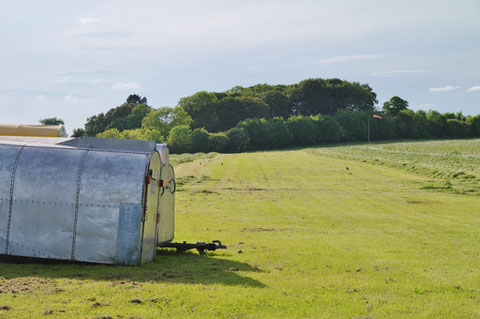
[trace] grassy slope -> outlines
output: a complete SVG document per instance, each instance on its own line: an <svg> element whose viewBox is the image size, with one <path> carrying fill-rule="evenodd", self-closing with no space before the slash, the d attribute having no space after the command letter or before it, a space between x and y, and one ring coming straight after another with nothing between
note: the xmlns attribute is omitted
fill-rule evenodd
<svg viewBox="0 0 480 319"><path fill-rule="evenodd" d="M156 262L137 267L117 267L72 265L0 264L0 305L7 305L11 310L0 310L0 317L43 316L45 311L54 311L48 316L79 317L117 316L146 318L155 316L252 318L269 317L381 318L456 317L480 317L480 233L480 197L420 189L432 178L385 166L334 158L316 149L280 151L193 157L176 166L181 187L177 195L176 239L189 241L222 239L230 249L205 256L192 253L177 255L168 251L157 257ZM142 303L132 303L136 298Z"/></svg>
<svg viewBox="0 0 480 319"><path fill-rule="evenodd" d="M378 165L385 165L403 169L434 178L427 183L424 188L452 191L456 193L480 195L480 139L472 139L468 140L452 140L384 143L380 142L370 145L332 146L311 149L314 153L338 158L358 160Z"/></svg>

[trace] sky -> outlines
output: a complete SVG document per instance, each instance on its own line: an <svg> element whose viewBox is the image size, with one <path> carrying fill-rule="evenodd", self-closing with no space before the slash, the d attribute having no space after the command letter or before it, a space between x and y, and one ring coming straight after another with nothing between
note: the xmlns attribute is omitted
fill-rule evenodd
<svg viewBox="0 0 480 319"><path fill-rule="evenodd" d="M68 1L52 1L0 0L0 124L38 124L39 119L51 117L63 118L68 133L84 125L87 118L122 104L131 93L146 96L151 107L175 106L180 98L202 91L225 91L237 85L248 86L260 83L277 84L292 84L308 78L337 78L369 84L377 94L379 107L393 96L399 96L408 101L411 109L433 109L442 112L462 112L466 115L480 114L480 0L438 1L321 0L193 1L104 1L98 0Z"/></svg>

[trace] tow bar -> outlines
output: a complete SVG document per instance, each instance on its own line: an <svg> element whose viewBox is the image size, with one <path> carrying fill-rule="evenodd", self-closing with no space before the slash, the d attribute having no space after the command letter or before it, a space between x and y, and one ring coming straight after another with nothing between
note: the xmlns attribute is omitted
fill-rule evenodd
<svg viewBox="0 0 480 319"><path fill-rule="evenodd" d="M213 251L217 249L227 249L227 246L223 245L219 240L214 240L210 243L201 242L193 243L188 243L185 241L182 243L164 243L157 245L157 247L162 248L174 248L179 252L183 252L191 249L195 249L200 253L198 254L204 255L206 250Z"/></svg>

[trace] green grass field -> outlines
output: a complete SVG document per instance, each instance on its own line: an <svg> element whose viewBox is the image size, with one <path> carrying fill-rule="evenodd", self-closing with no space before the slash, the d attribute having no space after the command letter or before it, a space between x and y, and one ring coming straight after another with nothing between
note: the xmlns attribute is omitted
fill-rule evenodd
<svg viewBox="0 0 480 319"><path fill-rule="evenodd" d="M467 140L321 147L294 150L233 154L173 155L179 187L176 199L176 241L222 240L229 249L201 256L195 252L176 255L173 251L162 251L153 262L137 267L119 267L91 265L1 263L0 268L0 318L52 317L111 318L195 317L254 318L480 318L480 198L478 188L480 169L480 140Z"/></svg>
<svg viewBox="0 0 480 319"><path fill-rule="evenodd" d="M452 140L408 142L381 143L345 146L333 146L310 149L315 154L329 156L337 158L360 161L378 165L384 165L409 171L434 178L425 184L424 188L450 191L455 193L480 195L480 139L471 139L469 140Z"/></svg>

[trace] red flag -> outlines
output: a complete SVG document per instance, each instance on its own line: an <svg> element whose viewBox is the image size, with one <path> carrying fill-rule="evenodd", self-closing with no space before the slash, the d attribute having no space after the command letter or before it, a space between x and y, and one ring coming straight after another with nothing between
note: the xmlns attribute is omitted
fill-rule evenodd
<svg viewBox="0 0 480 319"><path fill-rule="evenodd" d="M373 117L374 118L382 119L382 117L374 114Z"/></svg>

